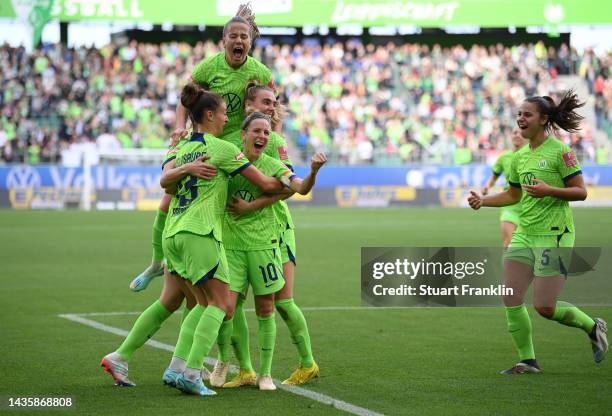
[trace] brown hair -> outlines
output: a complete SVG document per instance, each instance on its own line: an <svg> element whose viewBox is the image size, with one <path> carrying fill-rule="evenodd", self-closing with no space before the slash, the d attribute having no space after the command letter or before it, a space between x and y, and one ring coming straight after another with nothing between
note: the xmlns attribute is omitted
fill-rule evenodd
<svg viewBox="0 0 612 416"><path fill-rule="evenodd" d="M255 111L246 116L241 126L241 130L243 131L247 131L250 124L254 121L258 119L264 119L270 123L271 123L271 120L269 116L263 113L256 111Z"/></svg>
<svg viewBox="0 0 612 416"><path fill-rule="evenodd" d="M558 105L554 101L550 96L539 96L527 98L525 101L536 105L540 114L548 116L548 120L544 126L545 131L549 133L560 128L568 132L575 132L580 130L580 121L585 118L574 110L585 105L585 102L580 102L575 92L571 89L564 93Z"/></svg>
<svg viewBox="0 0 612 416"><path fill-rule="evenodd" d="M225 37L230 25L233 23L240 23L248 25L250 29L251 45L252 46L256 38L259 37L259 30L257 25L255 21L255 16L252 10L249 2L245 4L241 4L238 9L237 14L228 21L227 21L223 28L223 37Z"/></svg>
<svg viewBox="0 0 612 416"><path fill-rule="evenodd" d="M273 88L259 84L256 80L252 80L247 83L246 87L245 98L245 109L248 115L254 111L250 108L246 108L247 101L255 102L257 95L260 91L268 91L276 94ZM271 117L271 123L273 128L274 128L281 123L285 112L285 106L277 102L274 113Z"/></svg>
<svg viewBox="0 0 612 416"><path fill-rule="evenodd" d="M199 123L202 119L205 112L208 111L214 111L222 104L223 100L221 96L213 92L207 91L197 84L190 82L183 89L181 93L181 104L187 108L189 117L193 125L194 124Z"/></svg>

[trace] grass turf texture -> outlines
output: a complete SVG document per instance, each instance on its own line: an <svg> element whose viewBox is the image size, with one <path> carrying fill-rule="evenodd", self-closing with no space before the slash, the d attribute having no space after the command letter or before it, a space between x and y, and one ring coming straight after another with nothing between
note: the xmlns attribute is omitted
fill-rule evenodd
<svg viewBox="0 0 612 416"><path fill-rule="evenodd" d="M156 281L143 293L135 294L128 290L129 281L149 263L152 212L29 212L3 211L0 217L2 271L0 372L0 396L73 396L78 414L133 414L160 415L202 412L221 415L247 411L251 414L338 414L336 409L283 391L263 392L251 388L236 390L218 389L218 398L187 397L161 385L161 376L171 353L146 346L136 353L130 367L130 376L139 386L133 389L117 388L98 366L102 356L118 347L121 337L57 317L62 313L141 311L158 297L162 279ZM593 363L589 344L584 333L538 317L532 312L536 350L544 375L505 377L496 373L514 364L517 357L506 329L503 309L439 309L306 311L315 355L322 371L320 378L305 388L381 413L426 415L431 414L606 414L612 410L612 359L598 366ZM360 305L360 246L499 246L498 210L486 209L476 213L466 209L391 209L385 210L293 209L298 245L296 301L302 307ZM612 209L575 209L578 246L610 246L612 231ZM276 379L286 378L298 363L284 323L279 319L273 374ZM173 346L178 332L179 313L174 315L154 338ZM107 325L129 330L136 315L91 317ZM257 367L255 320L252 311L249 315L253 361ZM612 322L612 309L586 308L587 312Z"/></svg>

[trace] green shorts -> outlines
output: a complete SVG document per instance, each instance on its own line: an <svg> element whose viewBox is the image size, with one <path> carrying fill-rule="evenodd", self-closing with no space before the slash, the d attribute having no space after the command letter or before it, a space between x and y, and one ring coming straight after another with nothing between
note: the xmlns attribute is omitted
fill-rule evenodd
<svg viewBox="0 0 612 416"><path fill-rule="evenodd" d="M501 207L500 222L508 222L513 224L517 226L519 225L519 218L521 211L519 204L509 206L505 207Z"/></svg>
<svg viewBox="0 0 612 416"><path fill-rule="evenodd" d="M173 236L163 239L163 248L166 258L168 270L173 273L177 274L190 281L194 285L200 283L213 277L226 283L230 283L226 255L222 243L216 240L212 235L204 236L187 232L179 232Z"/></svg>
<svg viewBox="0 0 612 416"><path fill-rule="evenodd" d="M557 276L562 275L567 277L567 271L570 265L572 250L575 238L575 234L566 230L564 233L557 235L531 235L517 232L513 233L512 239L509 246L504 255L504 260L514 260L531 266L535 277L540 277Z"/></svg>
<svg viewBox="0 0 612 416"><path fill-rule="evenodd" d="M246 251L227 249L227 257L229 265L230 281L230 290L241 294L246 295L249 283L253 288L253 291L256 296L272 294L277 292L282 289L285 283L282 268L280 253L278 248L270 249Z"/></svg>
<svg viewBox="0 0 612 416"><path fill-rule="evenodd" d="M294 229L287 228L280 237L280 241L279 248L280 248L282 264L284 264L290 261L296 266L296 245Z"/></svg>

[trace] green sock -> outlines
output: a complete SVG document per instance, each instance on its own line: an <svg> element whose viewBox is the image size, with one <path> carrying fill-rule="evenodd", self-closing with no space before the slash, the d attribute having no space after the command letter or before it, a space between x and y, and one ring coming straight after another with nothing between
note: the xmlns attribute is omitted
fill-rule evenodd
<svg viewBox="0 0 612 416"><path fill-rule="evenodd" d="M200 370L202 368L206 354L208 354L217 338L219 330L225 316L225 311L215 306L208 305L202 315L194 333L193 342L187 361L187 368Z"/></svg>
<svg viewBox="0 0 612 416"><path fill-rule="evenodd" d="M153 262L159 262L163 261L164 257L162 246L162 236L166 220L167 213L158 208L156 217L154 221L153 228L152 238L153 252Z"/></svg>
<svg viewBox="0 0 612 416"><path fill-rule="evenodd" d="M569 303L562 301L557 301L555 311L551 319L556 321L564 325L579 328L586 332L588 334L590 334L596 322L591 317L575 306Z"/></svg>
<svg viewBox="0 0 612 416"><path fill-rule="evenodd" d="M283 299L275 302L276 308L289 329L293 342L297 349L300 357L300 363L301 367L308 368L312 367L314 364L310 339L307 323L299 307L295 303L293 299Z"/></svg>
<svg viewBox="0 0 612 416"><path fill-rule="evenodd" d="M258 336L258 342L260 350L260 376L267 375L271 375L272 361L276 338L276 325L274 313L270 316L264 317L257 317L259 325Z"/></svg>
<svg viewBox="0 0 612 416"><path fill-rule="evenodd" d="M239 363L239 368L247 370L254 371L252 366L250 353L248 324L246 318L243 307L244 303L244 299L239 295L233 318L233 331L231 339L232 346L233 346L235 355Z"/></svg>
<svg viewBox="0 0 612 416"><path fill-rule="evenodd" d="M157 332L163 323L171 314L158 300L151 305L138 317L129 333L117 351L126 361L130 360L134 352L142 346L150 338Z"/></svg>
<svg viewBox="0 0 612 416"><path fill-rule="evenodd" d="M529 359L535 359L532 336L532 327L530 318L527 309L524 304L513 307L506 307L506 315L508 328L513 340L521 361Z"/></svg>
<svg viewBox="0 0 612 416"><path fill-rule="evenodd" d="M233 329L233 318L229 320L224 320L220 327L219 332L217 339L218 351L218 360L227 364L230 360L231 346L231 340Z"/></svg>
<svg viewBox="0 0 612 416"><path fill-rule="evenodd" d="M182 326L182 324L191 311L186 305L183 309L182 315L180 323Z"/></svg>
<svg viewBox="0 0 612 416"><path fill-rule="evenodd" d="M179 335L173 356L180 358L186 361L193 343L193 339L196 328L205 309L206 308L198 304L185 316L182 322Z"/></svg>

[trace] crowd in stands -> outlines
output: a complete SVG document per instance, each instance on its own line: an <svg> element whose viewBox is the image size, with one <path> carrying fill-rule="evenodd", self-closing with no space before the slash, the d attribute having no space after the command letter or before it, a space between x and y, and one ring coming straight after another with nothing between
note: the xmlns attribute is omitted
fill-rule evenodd
<svg viewBox="0 0 612 416"><path fill-rule="evenodd" d="M327 45L276 45L254 49L254 56L272 68L281 97L287 108L284 124L284 132L303 156L315 151L326 151L334 163L393 165L412 163L461 164L475 162L489 162L507 147L517 107L525 96L550 94L569 86L559 82L559 75L575 74L585 79L595 107L596 127L585 122L581 132L561 137L576 149L582 161L593 162L607 158L594 140L594 128L605 131L608 138L612 137L612 83L609 72L612 55L598 56L588 50L581 54L565 46L558 49L546 48L543 43L506 48L501 45L445 48L415 44L374 46L354 41ZM46 45L30 54L22 48L0 47L0 161L36 163L57 162L73 146L88 142L103 150L135 148L164 148L173 129L178 92L200 60L218 51L220 46L207 41L193 46L179 43L143 44L133 41L123 46L108 45L100 49L69 49L61 45Z"/></svg>

